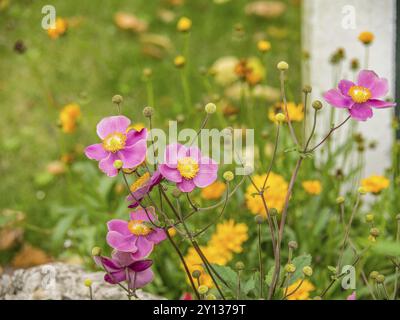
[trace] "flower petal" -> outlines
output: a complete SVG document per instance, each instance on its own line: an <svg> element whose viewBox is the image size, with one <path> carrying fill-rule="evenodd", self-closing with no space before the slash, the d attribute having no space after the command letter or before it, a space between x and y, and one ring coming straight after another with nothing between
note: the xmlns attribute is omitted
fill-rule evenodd
<svg viewBox="0 0 400 320"><path fill-rule="evenodd" d="M176 168L172 168L165 164L160 164L159 167L160 172L164 178L165 178L170 181L178 183L182 181L183 178L182 177L178 170Z"/></svg>
<svg viewBox="0 0 400 320"><path fill-rule="evenodd" d="M362 103L364 104L354 104L352 108L349 111L352 118L359 121L365 121L373 116L373 112L371 108L367 103Z"/></svg>
<svg viewBox="0 0 400 320"><path fill-rule="evenodd" d="M107 117L101 120L97 125L97 132L98 136L102 139L105 139L109 134L117 132L124 133L125 133L131 122L130 119L124 116L110 116L112 117Z"/></svg>
<svg viewBox="0 0 400 320"><path fill-rule="evenodd" d="M179 159L186 156L187 152L187 148L184 145L176 143L172 143L174 144L169 144L166 148L164 158L164 164L171 168L176 168Z"/></svg>
<svg viewBox="0 0 400 320"><path fill-rule="evenodd" d="M135 241L136 237L134 235L128 236L121 235L120 233L113 231L109 231L106 238L108 244L113 248L119 251L127 252L131 252L133 253L138 251L138 249L136 245L135 246Z"/></svg>
<svg viewBox="0 0 400 320"><path fill-rule="evenodd" d="M104 280L109 283L112 284L116 284L126 280L126 274L125 270L120 270L122 271L113 272L104 276Z"/></svg>
<svg viewBox="0 0 400 320"><path fill-rule="evenodd" d="M376 99L370 99L368 102L368 103L371 107L378 108L384 108L395 107L396 105L396 103L382 100Z"/></svg>
<svg viewBox="0 0 400 320"><path fill-rule="evenodd" d="M199 170L198 174L194 177L193 181L197 187L203 188L213 183L217 178L218 166L215 161L207 157L203 157L200 162L199 165Z"/></svg>
<svg viewBox="0 0 400 320"><path fill-rule="evenodd" d="M93 258L96 264L97 265L102 268L103 268L108 272L114 272L120 270L121 268L121 267L116 260L115 262L114 260L107 257L99 256L94 256Z"/></svg>
<svg viewBox="0 0 400 320"><path fill-rule="evenodd" d="M126 267L133 263L135 261L133 257L131 252L127 252L115 251L112 254L112 256L113 260L118 262L121 266L122 267Z"/></svg>
<svg viewBox="0 0 400 320"><path fill-rule="evenodd" d="M376 80L375 83L371 89L370 88L371 94L373 99L380 98L386 96L389 90L389 85L387 79L381 78L380 78Z"/></svg>
<svg viewBox="0 0 400 320"><path fill-rule="evenodd" d="M134 130L134 129L129 131L127 134L126 147L131 146L142 140L146 140L147 138L147 130L148 129L144 128L143 129L139 131Z"/></svg>
<svg viewBox="0 0 400 320"><path fill-rule="evenodd" d="M153 222L157 220L154 216L155 212L154 208L150 206L146 208L146 210L142 208L140 208L130 213L130 218L131 220L135 220L150 221L149 218L150 216L150 218ZM147 210L147 214L146 212Z"/></svg>
<svg viewBox="0 0 400 320"><path fill-rule="evenodd" d="M194 184L193 180L190 180L182 179L182 181L178 183L177 182L177 187L183 192L191 192L195 188L195 184Z"/></svg>
<svg viewBox="0 0 400 320"><path fill-rule="evenodd" d="M202 155L200 149L197 147L193 146L189 148L188 147L187 156L188 156L194 159L198 162L201 160Z"/></svg>
<svg viewBox="0 0 400 320"><path fill-rule="evenodd" d="M137 272L141 272L151 267L153 263L153 261L149 259L145 259L147 260L142 260L133 262L132 264L128 266L131 270Z"/></svg>
<svg viewBox="0 0 400 320"><path fill-rule="evenodd" d="M146 140L141 140L132 146L126 147L122 150L118 151L118 156L123 163L123 168L132 168L137 166L142 163L145 159L147 150L147 145Z"/></svg>
<svg viewBox="0 0 400 320"><path fill-rule="evenodd" d="M131 234L129 231L128 226L128 222L124 220L118 219L113 219L109 221L108 221L107 225L108 229L108 231L114 231L126 236L130 235Z"/></svg>
<svg viewBox="0 0 400 320"><path fill-rule="evenodd" d="M142 288L143 287L152 281L154 277L154 273L153 272L150 268L140 272L129 271L130 279L129 288L134 289Z"/></svg>
<svg viewBox="0 0 400 320"><path fill-rule="evenodd" d="M333 106L339 108L350 108L353 104L354 103L350 97L345 96L337 89L332 89L328 91L323 95L326 101Z"/></svg>
<svg viewBox="0 0 400 320"><path fill-rule="evenodd" d="M102 144L101 143L99 144L94 144L87 147L86 147L85 151L85 155L90 159L93 159L99 161L107 157L109 153L105 150L104 149Z"/></svg>
<svg viewBox="0 0 400 320"><path fill-rule="evenodd" d="M107 176L112 177L116 176L118 174L118 170L114 168L113 163L114 165L114 161L119 159L117 155L113 153L110 152L107 158L105 158L99 162L99 167Z"/></svg>
<svg viewBox="0 0 400 320"><path fill-rule="evenodd" d="M152 252L154 246L152 242L148 241L145 237L141 236L140 235L137 239L137 244L136 242L137 247L137 251L132 254L133 258L137 260L145 258Z"/></svg>
<svg viewBox="0 0 400 320"><path fill-rule="evenodd" d="M379 79L378 75L373 71L369 70L361 70L358 76L357 85L368 88L368 89L372 89L375 84Z"/></svg>
<svg viewBox="0 0 400 320"><path fill-rule="evenodd" d="M339 88L342 95L347 96L349 91L352 86L355 86L354 82L347 80L341 80L338 85Z"/></svg>
<svg viewBox="0 0 400 320"><path fill-rule="evenodd" d="M149 234L145 237L150 241L153 242L156 244L157 244L163 241L167 238L167 236L164 230L159 228L156 228Z"/></svg>

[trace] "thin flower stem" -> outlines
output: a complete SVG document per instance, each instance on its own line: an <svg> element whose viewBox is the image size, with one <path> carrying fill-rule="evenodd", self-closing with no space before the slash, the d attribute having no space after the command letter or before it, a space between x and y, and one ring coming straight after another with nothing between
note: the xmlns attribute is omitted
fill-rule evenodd
<svg viewBox="0 0 400 320"><path fill-rule="evenodd" d="M307 152L307 149L315 132L317 121L317 116L318 110L315 109L314 111L313 124L311 132L309 137L306 143L304 148L304 152Z"/></svg>
<svg viewBox="0 0 400 320"><path fill-rule="evenodd" d="M361 276L369 292L374 300L376 300L376 297L374 293L372 288L371 288L366 276L364 270L361 270Z"/></svg>
<svg viewBox="0 0 400 320"><path fill-rule="evenodd" d="M90 300L93 300L93 293L92 286L89 286L89 292Z"/></svg>
<svg viewBox="0 0 400 320"><path fill-rule="evenodd" d="M278 123L276 136L275 141L274 148L270 165L267 171L267 174L265 179L263 185L262 189L264 190L266 186L271 171L274 163L275 161L278 145L279 141L280 131L280 123Z"/></svg>
<svg viewBox="0 0 400 320"><path fill-rule="evenodd" d="M237 290L236 299L238 300L240 299L241 283L240 277L241 275L241 271L237 271L237 279L238 277Z"/></svg>
<svg viewBox="0 0 400 320"><path fill-rule="evenodd" d="M303 147L305 148L306 143L306 139L307 121L307 104L308 92L305 92L304 97L304 110L303 129L303 135L302 139Z"/></svg>
<svg viewBox="0 0 400 320"><path fill-rule="evenodd" d="M198 137L203 129L204 129L209 119L210 115L211 114L206 113L206 115L199 129L196 134L196 135L193 139L189 145L189 147L191 147Z"/></svg>
<svg viewBox="0 0 400 320"><path fill-rule="evenodd" d="M395 273L394 288L392 300L396 300L397 296L398 288L398 278L400 269L398 264L397 266L396 264ZM400 221L398 218L397 223L396 241L396 243L400 242Z"/></svg>
<svg viewBox="0 0 400 320"><path fill-rule="evenodd" d="M273 253L275 259L276 257L276 241L275 232L273 224L273 222L269 213L269 210L266 202L265 197L263 193L260 194L263 203L264 209L265 209L269 227L271 236L271 240L273 248Z"/></svg>
<svg viewBox="0 0 400 320"><path fill-rule="evenodd" d="M304 278L302 278L300 282L296 288L292 291L289 293L285 294L285 295L282 300L286 300L287 298L295 293L299 290L302 285L304 281Z"/></svg>
<svg viewBox="0 0 400 320"><path fill-rule="evenodd" d="M259 287L260 286L259 298L262 299L263 299L263 270L262 257L261 238L261 224L258 224L258 244L259 262L260 281Z"/></svg>

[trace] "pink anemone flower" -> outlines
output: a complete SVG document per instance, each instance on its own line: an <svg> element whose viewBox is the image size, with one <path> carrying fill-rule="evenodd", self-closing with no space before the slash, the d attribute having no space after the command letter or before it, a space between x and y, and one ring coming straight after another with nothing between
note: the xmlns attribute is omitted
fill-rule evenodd
<svg viewBox="0 0 400 320"><path fill-rule="evenodd" d="M130 187L130 193L127 197L127 201L133 202L127 207L134 208L140 205L141 200L157 185L160 183L163 178L160 172L157 169L151 176L149 172L145 173L133 183Z"/></svg>
<svg viewBox="0 0 400 320"><path fill-rule="evenodd" d="M85 153L88 158L99 161L99 168L110 177L118 175L118 170L114 167L114 163L117 159L122 161L122 168L127 169L135 167L142 163L145 159L147 150L147 146L146 142L147 136L147 131L144 127L140 132L133 129L129 130L129 126L131 122L126 116L112 116L102 119L97 125L97 134L102 141L101 143L90 145L85 149Z"/></svg>
<svg viewBox="0 0 400 320"><path fill-rule="evenodd" d="M196 147L189 147L179 144L169 144L166 149L164 159L164 163L159 165L159 169L162 175L168 180L176 183L178 188L183 192L191 192L196 187L203 188L213 183L217 178L218 166L216 162L208 157L202 156L201 151Z"/></svg>
<svg viewBox="0 0 400 320"><path fill-rule="evenodd" d="M155 219L154 208L149 206L146 210L141 208L131 212L129 221L117 219L110 220L107 224L108 230L106 239L108 244L114 249L118 251L127 252L131 253L134 259L141 259L148 256L151 252L155 244L157 244L166 239L166 234L164 230L156 227L150 222L149 217L153 223L156 224L157 220Z"/></svg>
<svg viewBox="0 0 400 320"><path fill-rule="evenodd" d="M135 260L132 255L129 253L114 251L110 258L102 256L95 256L94 259L95 263L107 272L104 278L105 281L112 284L116 284L124 281L128 281L129 289L135 290L143 287L154 279L154 275L150 267L153 263L151 259L139 260Z"/></svg>
<svg viewBox="0 0 400 320"><path fill-rule="evenodd" d="M368 70L362 70L358 75L357 83L347 80L342 80L339 82L338 89L332 89L326 92L324 95L325 100L334 107L348 109L351 117L359 121L365 121L373 116L372 108L377 108L377 109L393 107L397 104L380 99L388 93L388 81L383 78L379 78L375 72Z"/></svg>

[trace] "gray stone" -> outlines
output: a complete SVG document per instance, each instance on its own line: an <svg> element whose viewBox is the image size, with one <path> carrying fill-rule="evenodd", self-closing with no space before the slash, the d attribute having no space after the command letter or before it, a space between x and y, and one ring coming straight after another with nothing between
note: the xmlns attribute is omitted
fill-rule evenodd
<svg viewBox="0 0 400 320"><path fill-rule="evenodd" d="M5 274L0 277L0 300L85 300L90 299L89 290L84 284L84 279L92 279L92 284L93 296L95 300L127 300L127 296L124 290L117 285L110 285L103 280L104 272L87 272L84 268L80 266L61 263L53 263L27 269L19 269L14 271L11 275ZM137 290L136 294L140 300L157 300L162 298L145 292L141 290Z"/></svg>

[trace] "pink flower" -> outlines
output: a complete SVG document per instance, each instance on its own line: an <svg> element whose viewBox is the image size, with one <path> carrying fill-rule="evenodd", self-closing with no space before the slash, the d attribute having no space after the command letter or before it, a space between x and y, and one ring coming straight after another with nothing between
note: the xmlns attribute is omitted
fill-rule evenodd
<svg viewBox="0 0 400 320"><path fill-rule="evenodd" d="M130 252L129 253L114 251L111 258L100 256L95 256L94 260L97 265L104 269L107 273L104 277L105 281L112 284L116 284L128 280L128 284L129 288L134 290L143 287L152 281L155 276L150 268L152 264L152 260L147 259L145 260L135 260Z"/></svg>
<svg viewBox="0 0 400 320"><path fill-rule="evenodd" d="M153 206L146 208L148 215L144 209L139 209L130 213L131 220L127 221L118 219L111 220L107 223L108 231L106 240L109 245L116 250L131 253L134 259L141 259L148 256L151 252L155 244L157 244L166 239L166 235L164 230L160 228L156 228L150 221L148 217L149 216L152 222L155 223L154 210Z"/></svg>
<svg viewBox="0 0 400 320"><path fill-rule="evenodd" d="M388 81L383 78L379 78L375 72L368 70L361 70L358 76L357 84L354 83L348 80L342 80L339 82L338 89L332 89L325 93L324 97L327 102L333 106L339 108L344 108L348 109L351 117L359 121L364 121L373 116L373 112L371 107L376 108L387 108L396 106L395 103L385 101L380 99L386 95L388 91Z"/></svg>
<svg viewBox="0 0 400 320"><path fill-rule="evenodd" d="M146 138L147 140L147 130L143 128L140 132L133 129L127 130L131 122L126 116L112 116L102 119L97 125L97 134L102 141L102 143L90 145L85 149L85 153L88 158L99 161L99 168L110 177L117 175L118 171L114 166L114 162L117 160L122 160L122 168L132 168L137 166L145 160L147 149Z"/></svg>
<svg viewBox="0 0 400 320"><path fill-rule="evenodd" d="M201 151L196 147L190 147L188 148L180 144L169 144L166 149L164 159L164 163L159 166L159 169L162 175L168 180L176 183L178 188L183 192L191 192L196 187L203 188L213 183L217 177L218 165L210 158L202 156Z"/></svg>
<svg viewBox="0 0 400 320"><path fill-rule="evenodd" d="M130 186L130 193L127 198L127 201L134 202L128 208L134 208L138 206L143 198L153 189L153 187L159 184L163 178L160 172L157 170L151 176L149 172L145 173Z"/></svg>
<svg viewBox="0 0 400 320"><path fill-rule="evenodd" d="M354 291L353 293L348 296L346 300L357 300L356 297L356 292Z"/></svg>

